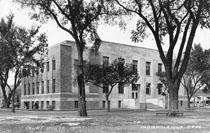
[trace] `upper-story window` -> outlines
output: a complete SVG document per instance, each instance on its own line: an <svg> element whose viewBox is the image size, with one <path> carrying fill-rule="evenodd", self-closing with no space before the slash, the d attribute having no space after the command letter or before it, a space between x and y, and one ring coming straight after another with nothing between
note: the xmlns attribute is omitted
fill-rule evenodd
<svg viewBox="0 0 210 133"><path fill-rule="evenodd" d="M105 56L103 56L103 64L104 66L108 66L109 64L109 57Z"/></svg>
<svg viewBox="0 0 210 133"><path fill-rule="evenodd" d="M41 90L43 91L41 91L43 95L44 91L44 81L42 81L42 86Z"/></svg>
<svg viewBox="0 0 210 133"><path fill-rule="evenodd" d="M47 80L47 93L49 93L49 80Z"/></svg>
<svg viewBox="0 0 210 133"><path fill-rule="evenodd" d="M149 95L151 94L151 83L147 83L146 86L146 94Z"/></svg>
<svg viewBox="0 0 210 133"><path fill-rule="evenodd" d="M158 73L162 72L162 64L160 63L158 63Z"/></svg>
<svg viewBox="0 0 210 133"><path fill-rule="evenodd" d="M39 94L39 82L37 82L37 92L35 93Z"/></svg>
<svg viewBox="0 0 210 133"><path fill-rule="evenodd" d="M150 75L150 72L151 62L146 62L146 75Z"/></svg>
<svg viewBox="0 0 210 133"><path fill-rule="evenodd" d="M30 83L28 83L28 95L30 95Z"/></svg>
<svg viewBox="0 0 210 133"><path fill-rule="evenodd" d="M133 70L137 71L138 65L138 61L137 60L133 60Z"/></svg>
<svg viewBox="0 0 210 133"><path fill-rule="evenodd" d="M162 93L162 89L163 85L162 83L159 83L157 84L158 94L161 94Z"/></svg>
<svg viewBox="0 0 210 133"><path fill-rule="evenodd" d="M124 86L123 82L121 82L118 84L119 94L123 94L124 92Z"/></svg>
<svg viewBox="0 0 210 133"><path fill-rule="evenodd" d="M32 94L35 94L35 85L36 84L32 83Z"/></svg>
<svg viewBox="0 0 210 133"><path fill-rule="evenodd" d="M54 78L52 81L52 93L55 93L56 84L56 80Z"/></svg>
<svg viewBox="0 0 210 133"><path fill-rule="evenodd" d="M56 70L56 60L54 58L52 61L52 70Z"/></svg>
<svg viewBox="0 0 210 133"><path fill-rule="evenodd" d="M26 84L24 84L24 95L26 95Z"/></svg>
<svg viewBox="0 0 210 133"><path fill-rule="evenodd" d="M47 72L49 72L49 60L46 65Z"/></svg>
<svg viewBox="0 0 210 133"><path fill-rule="evenodd" d="M138 91L139 87L140 89L140 84L132 84L132 91Z"/></svg>

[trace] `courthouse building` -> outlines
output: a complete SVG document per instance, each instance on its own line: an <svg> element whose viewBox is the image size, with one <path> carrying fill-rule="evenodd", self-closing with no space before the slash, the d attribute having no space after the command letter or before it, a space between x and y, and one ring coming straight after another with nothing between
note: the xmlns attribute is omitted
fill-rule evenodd
<svg viewBox="0 0 210 133"><path fill-rule="evenodd" d="M75 75L76 65L78 61L76 45L73 41L64 41L60 43L49 47L47 55L44 60L45 62L45 66L43 71L30 77L26 77L22 79L21 88L21 105L24 109L27 102L30 110L34 104L34 103L38 103L40 109L48 109L52 107L56 110L74 110L78 108L78 91L77 86L75 83ZM157 50L140 47L103 41L100 47L98 56L91 54L90 48L85 49L84 56L84 60L89 61L96 61L99 63L110 63L118 57L122 57L125 61L125 63L133 63L137 69L140 75L140 79L134 84L127 86L116 85L109 97L111 105L111 108L128 108L135 109L144 108L145 103L159 106L164 107L164 98L161 94L162 92L161 88L157 87L158 85L161 86L161 83L156 75L157 71L165 71L161 60L159 56L159 52ZM98 88L92 85L86 85L86 103L88 109L101 109L106 108L105 94L102 88ZM185 93L181 93L182 97L186 97L183 94Z"/></svg>

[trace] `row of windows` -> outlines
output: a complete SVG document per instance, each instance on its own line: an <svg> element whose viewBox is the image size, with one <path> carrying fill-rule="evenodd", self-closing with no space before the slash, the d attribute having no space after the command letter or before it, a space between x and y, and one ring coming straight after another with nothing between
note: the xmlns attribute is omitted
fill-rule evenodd
<svg viewBox="0 0 210 133"><path fill-rule="evenodd" d="M140 84L132 84L132 92L133 90L132 94L132 98L134 99L138 99L138 95L137 92L140 88ZM120 83L118 86L118 93L120 94L124 94L124 87L123 83ZM149 95L151 94L151 83L147 83L146 86L146 94ZM158 92L158 94L161 94L162 92L162 85L160 82L157 86ZM109 87L105 85L103 87L103 93L108 93L108 91Z"/></svg>
<svg viewBox="0 0 210 133"><path fill-rule="evenodd" d="M149 95L151 94L151 83L146 83L146 94ZM157 84L158 94L162 94L162 90L163 84L159 83Z"/></svg>
<svg viewBox="0 0 210 133"><path fill-rule="evenodd" d="M56 70L56 60L54 59L52 59L52 70ZM46 63L46 71L49 72L50 68L50 63L48 60ZM35 70L31 70L32 76L33 78L35 76ZM42 74L44 71L44 69L41 69ZM37 75L39 75L39 71L36 71L37 73Z"/></svg>
<svg viewBox="0 0 210 133"><path fill-rule="evenodd" d="M44 101L30 101L32 102L28 101L25 101L24 103L24 107L27 109L31 109L29 108L36 109L44 109ZM57 102L53 101L52 102L50 105L50 101L46 101L45 106L46 109L51 109L49 108L55 109L56 107L56 103Z"/></svg>
<svg viewBox="0 0 210 133"><path fill-rule="evenodd" d="M56 70L56 60L54 58L52 61L52 70ZM46 63L46 71L49 72L50 68L50 62L48 60Z"/></svg>
<svg viewBox="0 0 210 133"><path fill-rule="evenodd" d="M31 89L31 85L29 82L28 85L28 94L27 91L26 84L24 84L24 95L29 95L33 94L31 95L35 94L35 89L36 89L36 94L40 94L38 93L43 94L44 94L44 81L41 81L41 92L39 92L40 88L39 89L40 85L40 82L36 82L36 88L35 88L35 84L33 81L32 86L32 87ZM56 80L54 79L52 79L52 91L51 92L54 93L55 93L56 84ZM46 89L46 93L50 93L50 84L50 80L47 80ZM32 89L32 94L31 92Z"/></svg>
<svg viewBox="0 0 210 133"><path fill-rule="evenodd" d="M151 67L151 62L146 62L146 75L150 76L148 75L150 75ZM103 65L107 66L109 63L109 57L105 56L103 56ZM134 60L132 61L133 67L133 69L137 70L138 66L138 60ZM160 63L158 63L158 72L162 72L162 64ZM122 58L122 59L125 63L125 59Z"/></svg>
<svg viewBox="0 0 210 133"><path fill-rule="evenodd" d="M146 74L148 77L151 73L150 74L151 70L151 62L146 62ZM105 56L103 56L103 64L104 66L108 66L109 64L109 57ZM132 69L137 70L138 66L138 60L134 60L132 61L133 67L134 68ZM162 72L162 64L160 63L158 63L158 73L161 72ZM76 67L79 63L77 59L74 59L74 64ZM125 59L121 58L122 62L125 62ZM84 62L86 62L85 60ZM47 66L49 66L48 64Z"/></svg>

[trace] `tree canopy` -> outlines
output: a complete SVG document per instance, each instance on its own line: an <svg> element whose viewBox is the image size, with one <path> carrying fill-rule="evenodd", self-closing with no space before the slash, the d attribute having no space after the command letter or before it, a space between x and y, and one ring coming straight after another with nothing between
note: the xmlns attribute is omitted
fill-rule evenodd
<svg viewBox="0 0 210 133"><path fill-rule="evenodd" d="M110 95L114 87L118 84L118 86L120 85L124 86L125 85L134 84L138 81L139 77L137 70L133 64L125 64L125 61L123 60L124 59L120 57L116 59L110 64L93 64L89 63L86 68L85 71L85 82L88 83L92 83L92 84L101 88L105 89L104 91L106 94L107 106L108 111L110 110L110 106L108 102L109 95Z"/></svg>
<svg viewBox="0 0 210 133"><path fill-rule="evenodd" d="M187 69L183 77L182 82L181 82L185 89L187 93L188 103L188 108L190 108L190 100L194 95L197 91L205 87L207 85L202 81L209 81L209 77L208 75L210 71L209 66L210 68L208 61L209 63L208 58L210 57L209 54L208 55L206 51L204 51L200 45L199 43L197 46L196 44L192 50L191 55Z"/></svg>
<svg viewBox="0 0 210 133"><path fill-rule="evenodd" d="M178 109L178 93L179 87L182 77L185 72L190 57L190 53L195 35L198 26L201 26L203 28L209 28L209 14L209 10L210 0L185 0L181 1L171 0L133 0L129 1L121 0L110 0L110 5L117 5L128 12L136 15L139 19L136 25L136 30L132 30L132 40L136 42L140 41L146 37L148 30L152 34L154 38L162 61L165 67L167 80L167 84L169 88L170 100L170 109ZM168 42L166 42L168 48L166 52L163 51L163 38L168 38ZM179 54L175 55L175 47L179 48L178 49L178 53Z"/></svg>
<svg viewBox="0 0 210 133"><path fill-rule="evenodd" d="M33 26L31 29L27 29L23 27L15 26L15 24L13 20L14 16L15 15L9 15L6 20L2 17L0 24L0 81L1 87L5 101L6 106L9 107L11 98L15 92L16 88L20 85L21 81L21 77L22 78L26 76L30 76L32 71L30 70L38 71L40 67L42 67L43 64L42 59L43 61L43 56L47 46L47 39L45 35L46 34L39 34L39 27L37 27ZM12 72L14 74L13 89L8 83L8 81L9 75L10 77ZM8 87L10 91L10 95L6 95L6 87Z"/></svg>
<svg viewBox="0 0 210 133"><path fill-rule="evenodd" d="M104 0L87 0L89 1L83 0L34 0L16 0L19 4L20 2L23 7L29 7L34 11L32 17L38 20L45 21L49 19L51 19L55 21L60 28L68 33L74 38L77 48L79 64L80 64L78 70L77 76L78 84L78 97L79 103L78 114L81 116L87 116L86 104L85 97L84 72L83 67L83 52L87 43L88 39L89 40L93 41L93 47L96 51L99 48L101 40L98 35L97 32L98 21L100 16L103 15L105 10L106 6L104 6Z"/></svg>

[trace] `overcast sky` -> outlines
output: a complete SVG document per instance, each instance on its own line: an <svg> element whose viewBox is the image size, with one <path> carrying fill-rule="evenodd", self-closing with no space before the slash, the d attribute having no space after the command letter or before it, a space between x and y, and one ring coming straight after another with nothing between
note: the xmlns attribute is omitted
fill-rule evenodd
<svg viewBox="0 0 210 133"><path fill-rule="evenodd" d="M128 25L126 30L121 30L116 26L104 26L104 25L99 27L98 32L102 40L107 41L120 43L136 45L143 47L151 48L156 49L156 46L154 40L152 36L148 38L148 39L141 43L135 43L131 42L130 36L130 31L135 28L135 23L132 23L132 21L129 21ZM0 0L0 18L7 16L10 13L14 13L15 17L15 22L17 25L21 25L26 27L30 27L32 24L37 23L37 22L30 20L28 14L28 10L24 9L21 9L19 5L15 5L15 4L11 2L13 0ZM67 33L59 28L54 21L49 21L48 23L43 25L41 29L41 32L46 32L47 36L48 36L49 46L60 42L66 40L73 40L71 36ZM206 30L206 29L203 30L199 29L196 34L195 38L194 43L201 43L202 47L206 49L210 49L210 30ZM167 46L165 46L164 50L166 50Z"/></svg>

